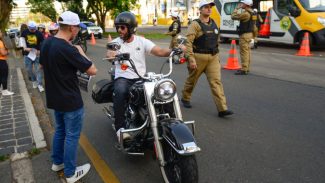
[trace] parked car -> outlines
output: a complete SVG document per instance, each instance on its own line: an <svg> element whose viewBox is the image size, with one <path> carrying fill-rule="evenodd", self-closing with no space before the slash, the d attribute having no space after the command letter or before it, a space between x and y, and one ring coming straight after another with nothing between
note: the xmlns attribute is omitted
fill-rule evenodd
<svg viewBox="0 0 325 183"><path fill-rule="evenodd" d="M103 32L102 28L98 26L92 22L88 21L82 21L81 23L85 24L86 25L89 37L89 39L92 33L93 33L95 37L98 37L96 38L101 39L103 34Z"/></svg>
<svg viewBox="0 0 325 183"><path fill-rule="evenodd" d="M7 28L7 32L6 30L8 37L9 35L9 38L13 40L15 44L16 48L19 48L19 42L20 32L19 28L9 28L8 30Z"/></svg>

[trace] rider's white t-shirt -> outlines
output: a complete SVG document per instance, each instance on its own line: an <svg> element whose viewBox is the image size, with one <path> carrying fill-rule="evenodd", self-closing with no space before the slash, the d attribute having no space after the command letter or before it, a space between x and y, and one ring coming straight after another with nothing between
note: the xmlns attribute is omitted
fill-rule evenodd
<svg viewBox="0 0 325 183"><path fill-rule="evenodd" d="M134 62L138 72L142 77L146 72L146 69L145 54L149 54L155 45L153 42L143 37L134 35L134 39L131 43L124 42L121 38L117 38L112 41L113 42L118 42L121 46L120 52L123 53L130 53L130 57L133 61ZM115 79L121 77L129 79L139 78L137 74L133 71L129 69L125 70L122 70L120 64L116 64L115 75ZM129 65L131 65L127 62L124 63Z"/></svg>

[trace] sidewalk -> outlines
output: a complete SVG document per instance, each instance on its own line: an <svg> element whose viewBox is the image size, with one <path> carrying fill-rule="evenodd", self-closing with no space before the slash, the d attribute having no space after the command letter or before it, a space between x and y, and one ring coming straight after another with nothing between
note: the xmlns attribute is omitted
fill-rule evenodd
<svg viewBox="0 0 325 183"><path fill-rule="evenodd" d="M8 89L16 94L9 96L2 96L0 93L0 157L7 160L0 162L0 183L18 183L49 182L53 183L58 182L62 182L58 175L50 170L51 164L50 157L50 153L46 148L47 145L41 128L30 96L33 95L27 91L27 86L31 84L25 82L23 75L24 71L24 67L23 60L19 54L15 55L12 51L8 61L9 68Z"/></svg>

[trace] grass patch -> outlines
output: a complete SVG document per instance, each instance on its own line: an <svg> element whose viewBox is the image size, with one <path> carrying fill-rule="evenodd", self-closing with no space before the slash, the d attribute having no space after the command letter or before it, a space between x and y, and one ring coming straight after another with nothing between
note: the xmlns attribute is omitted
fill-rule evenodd
<svg viewBox="0 0 325 183"><path fill-rule="evenodd" d="M35 148L34 148L29 151L29 155L32 156L40 154L41 151L39 149Z"/></svg>
<svg viewBox="0 0 325 183"><path fill-rule="evenodd" d="M2 162L8 159L9 159L9 155L0 155L0 162Z"/></svg>
<svg viewBox="0 0 325 183"><path fill-rule="evenodd" d="M170 36L162 34L163 33L144 33L138 32L137 35L144 36L146 38L151 40L152 39L163 39L170 38ZM112 38L113 39L117 37L118 37L118 33L114 32L106 32L102 34L105 35L103 36L107 38L108 34L110 34Z"/></svg>

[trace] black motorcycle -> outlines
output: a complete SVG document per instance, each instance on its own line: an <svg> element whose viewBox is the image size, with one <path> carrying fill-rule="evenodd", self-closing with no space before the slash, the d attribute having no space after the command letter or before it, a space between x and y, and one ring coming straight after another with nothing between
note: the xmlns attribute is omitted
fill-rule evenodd
<svg viewBox="0 0 325 183"><path fill-rule="evenodd" d="M145 149L150 149L154 151L156 159L158 160L163 179L167 183L198 183L198 168L195 153L200 151L193 134L195 130L194 121L183 121L178 97L176 91L176 83L169 77L172 72L173 62L173 57L182 53L179 51L173 51L170 55L168 61L170 69L167 74L157 74L153 72L149 72L142 76L138 73L133 61L130 57L129 53L121 53L116 56L113 62L116 66L132 69L141 79L133 84L130 89L127 109L125 112L127 128L123 130L119 142L118 149L125 153L132 155L144 155ZM107 103L111 106L104 107L104 111L109 118L114 120L114 116L112 104L113 90L113 81L104 79L94 84L92 94L93 100L97 103ZM114 43L108 43L107 47L112 50L119 50L121 45ZM131 134L131 138L123 140L123 133Z"/></svg>

